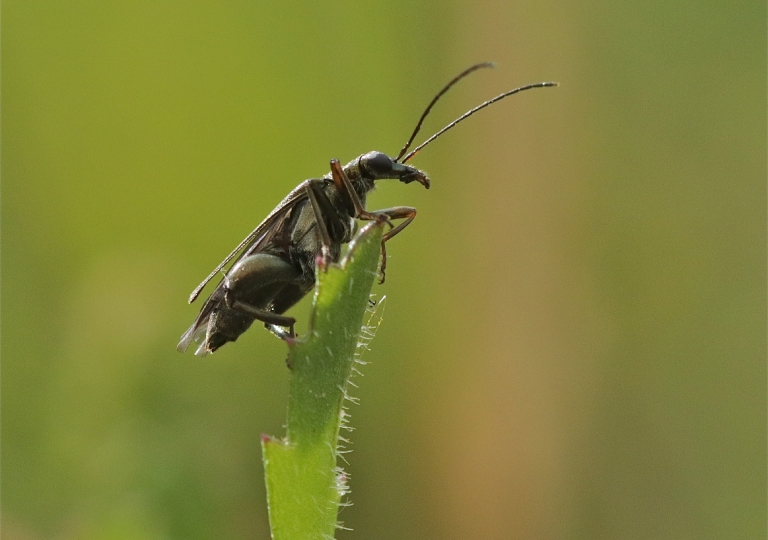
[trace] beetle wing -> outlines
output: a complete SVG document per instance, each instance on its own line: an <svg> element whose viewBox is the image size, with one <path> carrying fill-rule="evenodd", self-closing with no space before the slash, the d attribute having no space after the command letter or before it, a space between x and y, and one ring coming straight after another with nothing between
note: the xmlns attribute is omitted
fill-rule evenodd
<svg viewBox="0 0 768 540"><path fill-rule="evenodd" d="M234 258L234 265L245 256L259 252L267 245L281 228L282 224L297 204L307 199L306 186L309 181L304 181L287 195L281 202L216 268L192 293L189 300L190 303L194 301L206 285ZM184 353L190 344L206 332L210 317L217 305L224 300L223 280L217 286L206 300L194 322L181 337L177 350ZM205 347L201 346L195 354L202 355L206 354Z"/></svg>
<svg viewBox="0 0 768 540"><path fill-rule="evenodd" d="M199 338L206 333L209 319L215 307L223 298L223 292L218 285L213 293L207 298L195 320L192 324L181 337L179 344L177 346L178 351L184 353L193 341L199 341ZM202 345L196 352L197 355L204 355L206 351Z"/></svg>
<svg viewBox="0 0 768 540"><path fill-rule="evenodd" d="M300 184L286 196L276 208L242 241L238 245L205 279L200 285L194 289L189 298L189 303L193 302L199 295L202 290L222 269L228 263L240 252L242 252L235 262L247 254L258 252L260 247L274 236L283 217L300 201L307 199L306 188L308 180Z"/></svg>

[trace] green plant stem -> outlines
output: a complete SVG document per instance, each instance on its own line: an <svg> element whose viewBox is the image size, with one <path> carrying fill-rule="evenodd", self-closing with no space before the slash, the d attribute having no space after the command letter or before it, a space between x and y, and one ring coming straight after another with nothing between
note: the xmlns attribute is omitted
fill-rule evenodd
<svg viewBox="0 0 768 540"><path fill-rule="evenodd" d="M273 540L333 539L336 527L339 503L346 491L345 476L337 466L339 431L342 421L344 399L370 291L377 273L382 232L382 224L370 223L357 235L341 265L331 265L325 272L319 269L307 338L289 345L289 364L291 368L290 393L288 409L287 434L285 440L262 435L262 443L270 522Z"/></svg>

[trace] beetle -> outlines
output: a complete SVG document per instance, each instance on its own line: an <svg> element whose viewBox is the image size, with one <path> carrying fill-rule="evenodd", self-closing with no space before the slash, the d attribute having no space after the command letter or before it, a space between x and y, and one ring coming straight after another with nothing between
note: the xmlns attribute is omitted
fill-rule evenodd
<svg viewBox="0 0 768 540"><path fill-rule="evenodd" d="M233 264L205 302L193 323L182 336L177 348L181 352L185 352L193 340L203 338L196 355L212 353L228 342L234 341L250 327L255 320L263 322L268 330L284 340L294 339L296 319L283 314L314 287L317 270L339 260L342 246L351 240L356 228L356 220L377 220L387 222L391 228L382 238L381 284L385 281L386 261L386 243L411 223L416 215L416 208L401 206L372 211L366 210L366 197L378 180L395 179L407 184L416 182L429 189L431 181L425 172L406 164L415 155L439 136L476 112L510 95L533 88L557 86L554 82L534 83L505 92L468 111L407 153L429 112L442 95L460 80L480 68L493 67L493 63L487 62L471 66L451 80L432 100L422 114L411 136L395 159L379 151L366 152L342 167L337 159L330 160L330 172L320 178L306 180L293 189L277 206L208 276L190 295L189 304L196 299L206 285L234 259ZM404 220L395 226L391 220Z"/></svg>

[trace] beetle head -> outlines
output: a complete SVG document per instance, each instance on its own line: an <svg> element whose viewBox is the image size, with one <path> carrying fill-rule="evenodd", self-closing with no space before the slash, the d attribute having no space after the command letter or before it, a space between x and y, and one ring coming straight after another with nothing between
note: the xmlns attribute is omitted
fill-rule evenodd
<svg viewBox="0 0 768 540"><path fill-rule="evenodd" d="M371 180L396 179L407 184L411 182L416 181L420 183L426 188L430 188L430 181L428 177L425 173L414 167L399 163L382 152L372 151L361 156L358 160L358 167L362 176Z"/></svg>

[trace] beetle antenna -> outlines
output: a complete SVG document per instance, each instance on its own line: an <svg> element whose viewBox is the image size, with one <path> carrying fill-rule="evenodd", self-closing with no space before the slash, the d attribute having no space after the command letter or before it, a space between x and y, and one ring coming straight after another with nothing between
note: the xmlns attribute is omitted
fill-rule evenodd
<svg viewBox="0 0 768 540"><path fill-rule="evenodd" d="M413 157L422 149L445 132L452 128L465 119L482 109L504 98L523 91L535 88L548 87L554 87L559 86L559 82L540 82L513 89L488 100L467 112L437 132L416 148L405 156L401 163L405 163Z"/></svg>
<svg viewBox="0 0 768 540"><path fill-rule="evenodd" d="M439 99L444 94L454 85L459 81L471 73L482 68L491 68L495 67L495 62L485 62L473 65L458 75L447 84L432 100L426 108L420 118L412 134L394 161L398 162L403 155L405 154L420 130L423 122L433 107Z"/></svg>

